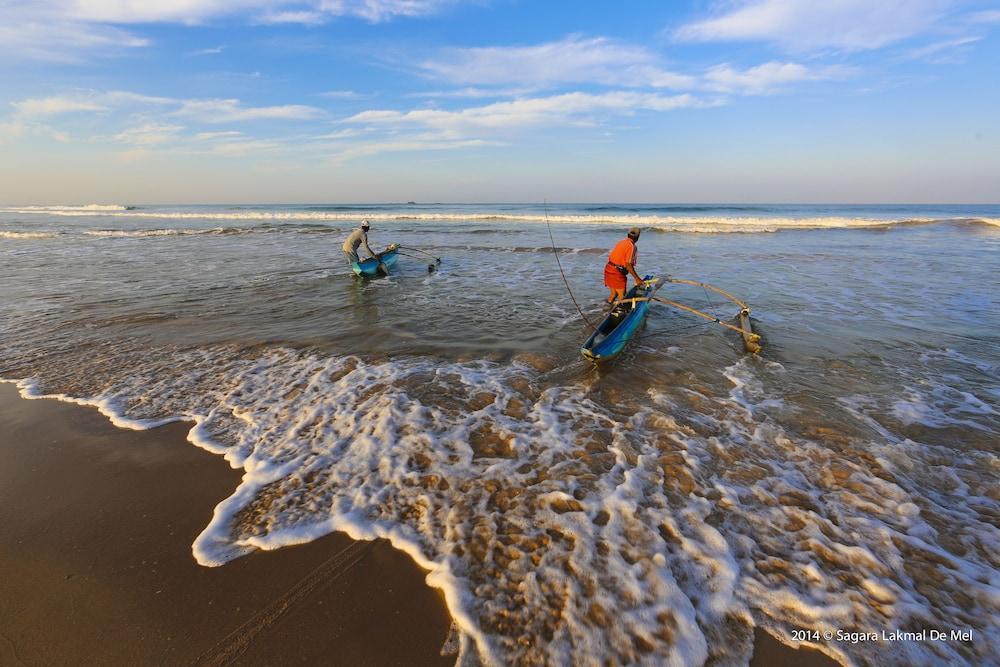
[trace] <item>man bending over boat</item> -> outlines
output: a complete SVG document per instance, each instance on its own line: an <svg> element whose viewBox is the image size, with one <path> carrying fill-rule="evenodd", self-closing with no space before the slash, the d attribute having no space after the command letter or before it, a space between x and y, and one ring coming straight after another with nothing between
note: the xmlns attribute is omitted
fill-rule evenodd
<svg viewBox="0 0 1000 667"><path fill-rule="evenodd" d="M604 284L609 288L610 292L607 302L614 303L625 298L628 275L631 275L637 284L643 283L641 279L634 268L637 257L637 250L636 245L640 235L640 229L636 227L631 227L628 232L627 237L617 243L610 253L604 271Z"/></svg>
<svg viewBox="0 0 1000 667"><path fill-rule="evenodd" d="M369 222L365 219L359 228L354 230L347 238L342 247L346 259L349 265L359 262L358 247L363 244L365 249L373 258L377 255L371 249L368 243L367 234L370 228Z"/></svg>

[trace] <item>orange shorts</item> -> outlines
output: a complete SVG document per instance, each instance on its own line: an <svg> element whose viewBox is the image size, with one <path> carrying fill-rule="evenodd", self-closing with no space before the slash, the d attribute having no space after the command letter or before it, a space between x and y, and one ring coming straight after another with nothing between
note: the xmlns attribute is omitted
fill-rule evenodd
<svg viewBox="0 0 1000 667"><path fill-rule="evenodd" d="M604 270L604 284L611 289L625 289L627 286L627 276L623 274L617 267L610 263L607 263Z"/></svg>

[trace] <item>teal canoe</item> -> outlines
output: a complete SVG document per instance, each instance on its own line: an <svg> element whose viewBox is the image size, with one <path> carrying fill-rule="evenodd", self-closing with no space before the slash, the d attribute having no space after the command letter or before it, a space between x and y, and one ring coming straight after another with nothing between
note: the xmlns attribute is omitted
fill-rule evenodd
<svg viewBox="0 0 1000 667"><path fill-rule="evenodd" d="M582 346L581 353L587 359L595 363L607 361L616 357L627 345L644 322L650 304L649 300L637 301L628 301L631 299L652 297L663 284L662 278L646 275L642 285L637 285L627 292L624 300L614 307Z"/></svg>
<svg viewBox="0 0 1000 667"><path fill-rule="evenodd" d="M359 262L352 263L352 269L356 275L369 278L381 275L387 275L397 262L398 256L398 244L390 244L385 251L379 253L374 257L368 258Z"/></svg>

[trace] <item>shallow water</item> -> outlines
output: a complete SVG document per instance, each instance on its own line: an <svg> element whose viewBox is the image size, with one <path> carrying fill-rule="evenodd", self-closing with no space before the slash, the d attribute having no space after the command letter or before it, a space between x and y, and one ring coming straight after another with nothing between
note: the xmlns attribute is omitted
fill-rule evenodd
<svg viewBox="0 0 1000 667"><path fill-rule="evenodd" d="M983 663L1000 637L997 548L1000 544L1000 290L1000 207L428 206L365 207L276 207L8 208L0 211L0 377L25 381L25 391L96 401L123 426L146 427L173 417L198 421L191 439L248 471L243 485L221 505L193 549L198 562L215 566L257 547L272 548L344 529L358 537L387 536L432 571L430 582L444 589L470 661L525 662L746 662L755 624L790 640L792 630L871 632L928 628L974 629L974 642L817 642L843 662ZM766 346L761 358L743 356L734 334L665 308L654 308L641 337L610 367L593 370L577 353L588 331L567 294L553 256L546 217L567 279L590 320L601 316L603 256L628 225L640 223L639 270L707 281L749 301ZM428 273L426 258L402 257L393 276L364 283L350 275L338 250L344 234L362 217L373 219L372 245L395 241L442 257L440 268ZM669 285L660 293L729 319L736 309L720 297L693 287Z"/></svg>

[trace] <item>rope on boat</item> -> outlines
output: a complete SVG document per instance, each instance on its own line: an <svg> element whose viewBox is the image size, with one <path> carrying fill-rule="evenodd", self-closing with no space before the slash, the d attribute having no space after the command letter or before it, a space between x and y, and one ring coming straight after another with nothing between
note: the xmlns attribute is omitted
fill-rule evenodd
<svg viewBox="0 0 1000 667"><path fill-rule="evenodd" d="M552 250L565 285L568 292L581 317L591 330L596 331L596 325L592 324L583 311L573 294L564 271L561 265L551 228L547 215L547 201L544 204L545 219L551 244Z"/></svg>

